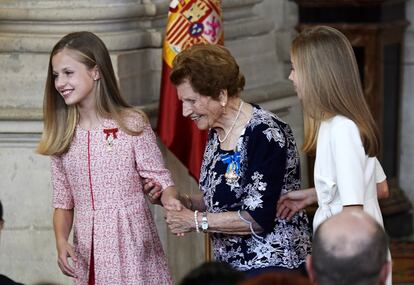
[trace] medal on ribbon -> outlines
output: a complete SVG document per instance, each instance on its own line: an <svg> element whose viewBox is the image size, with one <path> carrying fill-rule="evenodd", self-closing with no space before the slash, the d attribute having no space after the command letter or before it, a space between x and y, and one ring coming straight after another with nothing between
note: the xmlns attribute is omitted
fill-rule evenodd
<svg viewBox="0 0 414 285"><path fill-rule="evenodd" d="M225 164L227 164L227 167L225 175L226 183L230 186L236 186L238 181L240 177L240 152L235 150L234 154L226 154L221 156L221 161Z"/></svg>
<svg viewBox="0 0 414 285"><path fill-rule="evenodd" d="M118 128L112 128L110 129L104 129L103 131L105 135L105 140L107 147L107 148L109 151L112 150L112 146L114 145L115 139L117 139L117 136Z"/></svg>

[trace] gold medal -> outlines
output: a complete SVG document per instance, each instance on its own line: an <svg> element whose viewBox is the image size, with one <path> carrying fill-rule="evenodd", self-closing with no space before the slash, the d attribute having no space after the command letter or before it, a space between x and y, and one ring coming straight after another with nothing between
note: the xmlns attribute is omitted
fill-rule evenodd
<svg viewBox="0 0 414 285"><path fill-rule="evenodd" d="M228 164L226 171L224 175L227 184L231 186L236 185L239 179L240 165L240 152L236 150L233 154L228 154L222 155L221 160L224 164Z"/></svg>
<svg viewBox="0 0 414 285"><path fill-rule="evenodd" d="M225 176L227 184L232 185L236 184L239 179L239 176L237 172L237 168L236 161L235 163L234 161L230 163L224 176Z"/></svg>

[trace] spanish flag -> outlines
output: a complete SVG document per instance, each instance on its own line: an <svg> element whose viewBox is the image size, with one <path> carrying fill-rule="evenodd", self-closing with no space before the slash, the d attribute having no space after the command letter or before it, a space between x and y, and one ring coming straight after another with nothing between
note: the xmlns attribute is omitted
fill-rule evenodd
<svg viewBox="0 0 414 285"><path fill-rule="evenodd" d="M162 141L166 146L188 169L191 176L198 180L207 136L207 131L200 131L190 119L182 116L182 104L178 99L175 86L170 82L169 77L173 61L176 55L181 51L195 44L202 43L223 44L224 37L223 30L223 23L220 0L172 0L170 3L168 21L163 46L163 54L160 101L157 131Z"/></svg>

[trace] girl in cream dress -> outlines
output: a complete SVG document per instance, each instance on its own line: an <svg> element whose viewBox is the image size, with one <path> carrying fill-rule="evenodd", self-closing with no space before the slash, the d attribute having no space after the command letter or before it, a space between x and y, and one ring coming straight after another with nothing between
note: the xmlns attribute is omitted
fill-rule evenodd
<svg viewBox="0 0 414 285"><path fill-rule="evenodd" d="M383 225L378 199L388 195L388 189L385 175L376 157L379 153L379 135L373 118L364 97L355 56L351 45L345 36L335 29L325 26L321 26L303 31L292 43L291 52L292 70L289 78L293 83L303 107L305 123L305 135L303 148L304 152L316 154L314 173L314 180L315 188L306 189L289 193L285 195L278 201L278 218L289 218L298 210L317 201L319 206L314 216L313 231L324 221L331 216L341 211L363 210L372 216L379 224ZM391 273L390 275L387 284L391 284Z"/></svg>

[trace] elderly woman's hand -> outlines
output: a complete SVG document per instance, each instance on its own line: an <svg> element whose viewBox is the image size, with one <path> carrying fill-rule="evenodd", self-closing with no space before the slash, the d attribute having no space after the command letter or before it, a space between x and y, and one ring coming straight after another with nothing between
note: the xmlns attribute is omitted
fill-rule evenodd
<svg viewBox="0 0 414 285"><path fill-rule="evenodd" d="M193 231L195 229L194 212L186 208L184 208L180 211L166 211L166 222L168 225L170 229L171 233L181 236L185 233Z"/></svg>

